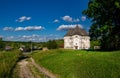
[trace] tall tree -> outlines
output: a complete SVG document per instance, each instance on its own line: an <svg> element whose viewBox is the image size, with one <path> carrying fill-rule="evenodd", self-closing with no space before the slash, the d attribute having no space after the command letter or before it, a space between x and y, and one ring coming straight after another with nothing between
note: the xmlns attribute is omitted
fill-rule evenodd
<svg viewBox="0 0 120 78"><path fill-rule="evenodd" d="M0 50L4 50L5 46L4 42L3 42L1 38L0 43Z"/></svg>
<svg viewBox="0 0 120 78"><path fill-rule="evenodd" d="M99 39L101 42L101 48L105 50L113 50L120 49L120 0L90 0L88 4L88 9L84 10L83 13L84 14L89 18L93 19L92 20L92 25L89 31L90 31L90 36L92 40L94 40Z"/></svg>
<svg viewBox="0 0 120 78"><path fill-rule="evenodd" d="M58 46L55 40L49 40L47 43L47 47L50 49L56 49Z"/></svg>

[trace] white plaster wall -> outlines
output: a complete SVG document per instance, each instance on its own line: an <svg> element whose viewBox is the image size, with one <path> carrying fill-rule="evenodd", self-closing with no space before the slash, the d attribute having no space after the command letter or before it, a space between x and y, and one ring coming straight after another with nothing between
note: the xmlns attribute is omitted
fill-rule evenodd
<svg viewBox="0 0 120 78"><path fill-rule="evenodd" d="M64 48L67 49L76 49L75 46L78 46L77 49L89 49L90 47L90 37L88 36L83 36L76 35L72 36L68 36L64 37Z"/></svg>
<svg viewBox="0 0 120 78"><path fill-rule="evenodd" d="M65 37L64 38L64 48L68 49L72 49L72 45L74 44L72 44L73 40L72 42L71 36L67 36Z"/></svg>
<svg viewBox="0 0 120 78"><path fill-rule="evenodd" d="M80 48L80 36L79 35L75 35L71 37L73 37L73 49L77 49L75 47L76 45L78 50L79 48L80 50L79 46Z"/></svg>

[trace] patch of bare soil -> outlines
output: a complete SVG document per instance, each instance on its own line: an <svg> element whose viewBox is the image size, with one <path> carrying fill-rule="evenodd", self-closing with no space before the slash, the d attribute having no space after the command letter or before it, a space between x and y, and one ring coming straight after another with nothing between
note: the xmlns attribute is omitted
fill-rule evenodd
<svg viewBox="0 0 120 78"><path fill-rule="evenodd" d="M32 62L32 63L40 72L44 73L47 77L52 78L57 78L56 75L55 75L52 73L48 71L48 70L41 66L35 63L34 59L32 58L30 58Z"/></svg>
<svg viewBox="0 0 120 78"><path fill-rule="evenodd" d="M18 73L19 71L19 77L22 78L57 78L56 75L55 75L52 73L48 71L48 70L41 66L35 63L34 59L32 58L29 59L32 61L29 61L25 59L24 59L19 62L18 63L19 69ZM32 73L35 72L36 72L37 69L37 73ZM42 73L42 76L39 75ZM34 70L33 71L33 69L34 69ZM36 69L36 70L35 71L35 69Z"/></svg>
<svg viewBox="0 0 120 78"><path fill-rule="evenodd" d="M29 62L24 59L25 60L23 60L18 63L19 67L19 77L22 78L34 78L34 77L31 72L29 68L28 69Z"/></svg>

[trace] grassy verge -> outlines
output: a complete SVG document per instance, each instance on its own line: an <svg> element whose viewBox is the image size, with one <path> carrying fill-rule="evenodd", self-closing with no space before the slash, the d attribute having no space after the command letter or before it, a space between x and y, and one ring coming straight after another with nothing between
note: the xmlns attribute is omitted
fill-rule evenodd
<svg viewBox="0 0 120 78"><path fill-rule="evenodd" d="M19 73L20 75L20 69L19 65L16 65L12 72L13 72L12 77L10 78L20 78Z"/></svg>
<svg viewBox="0 0 120 78"><path fill-rule="evenodd" d="M6 51L8 52L0 52L0 78L11 78L12 76L11 77L13 69L15 66L16 62L18 59L20 55L20 52L14 51L8 51L10 52Z"/></svg>
<svg viewBox="0 0 120 78"><path fill-rule="evenodd" d="M90 52L86 51L72 50L49 50L51 51L41 52L40 52L32 54L32 56L36 61L37 63L42 65L44 67L48 69L54 73L59 75L60 77L61 78L119 78L120 76L120 51L112 52L97 52L99 51L95 52L89 51Z"/></svg>
<svg viewBox="0 0 120 78"><path fill-rule="evenodd" d="M30 70L34 76L36 78L49 78L46 76L41 72L34 66L31 64L32 65L28 65L28 66Z"/></svg>

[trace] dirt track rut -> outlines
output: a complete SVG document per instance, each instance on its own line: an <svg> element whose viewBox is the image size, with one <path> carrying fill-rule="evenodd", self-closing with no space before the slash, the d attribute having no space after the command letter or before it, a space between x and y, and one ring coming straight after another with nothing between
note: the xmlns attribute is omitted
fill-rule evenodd
<svg viewBox="0 0 120 78"><path fill-rule="evenodd" d="M42 77L39 76L39 77L38 76L37 74L33 74L33 72L30 67L31 67L31 65L35 67L38 71L38 72L43 74L45 76L43 78L53 78L57 78L56 75L55 75L52 73L48 71L48 70L41 66L35 63L34 59L32 58L28 58L31 60L29 61L25 59L24 59L19 62L18 61L19 69L19 77L22 78L42 78Z"/></svg>

